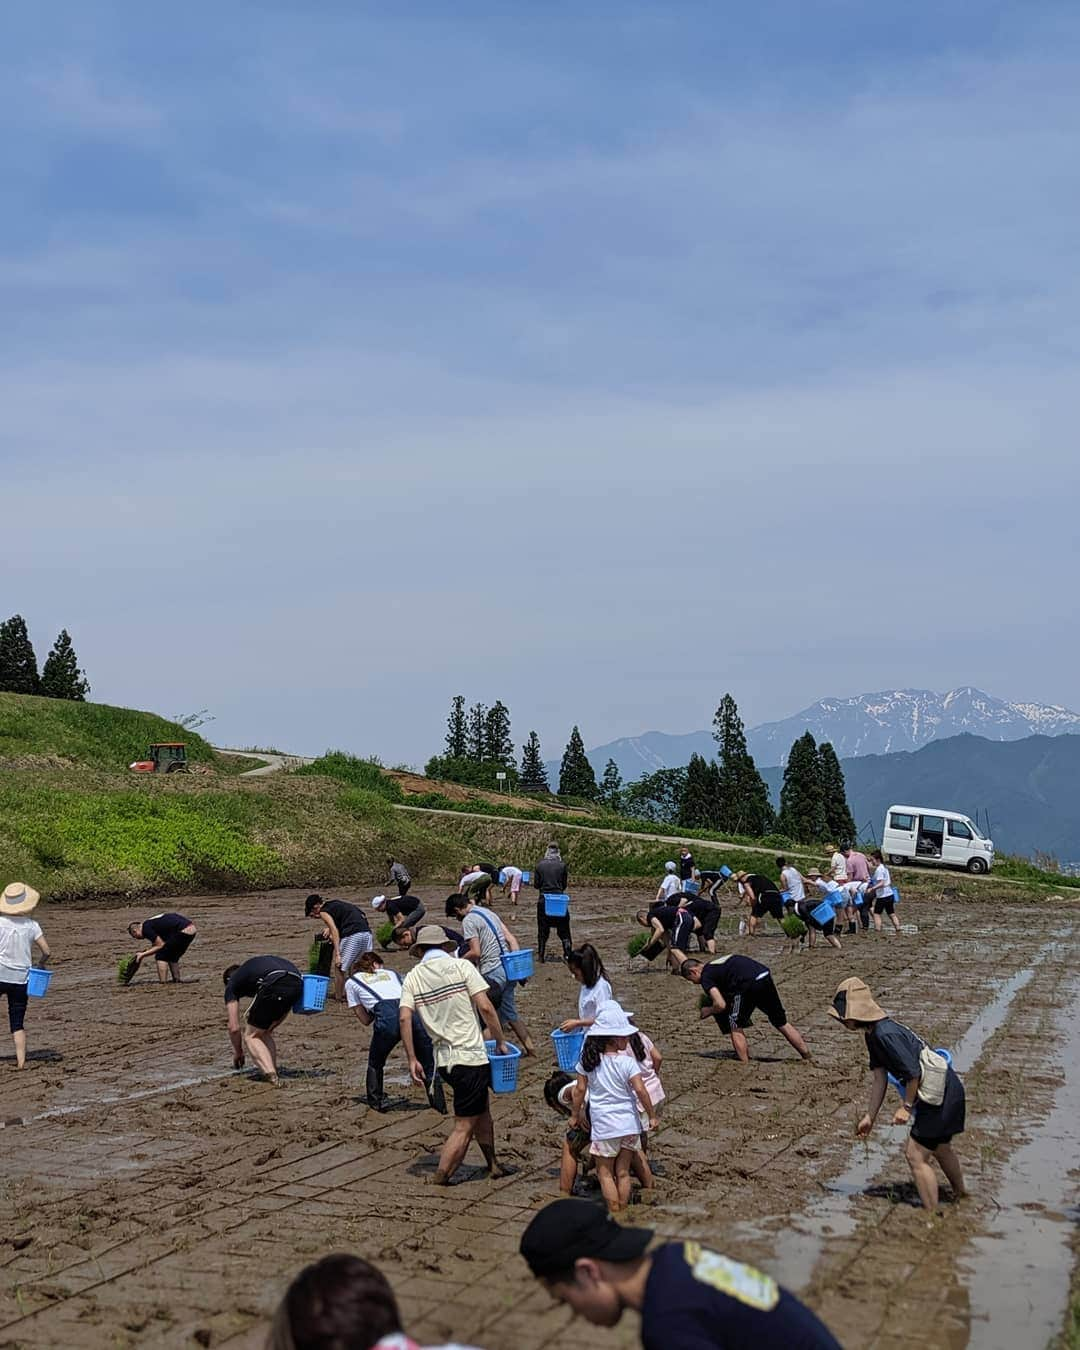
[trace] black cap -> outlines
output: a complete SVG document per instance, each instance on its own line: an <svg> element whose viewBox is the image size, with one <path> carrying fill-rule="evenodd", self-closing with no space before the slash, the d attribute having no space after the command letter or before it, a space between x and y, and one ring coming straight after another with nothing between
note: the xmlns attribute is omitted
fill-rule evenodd
<svg viewBox="0 0 1080 1350"><path fill-rule="evenodd" d="M578 1199L561 1199L550 1204L532 1219L521 1238L520 1252L536 1278L547 1278L570 1272L579 1258L590 1258L615 1262L629 1262L643 1255L653 1236L653 1230L622 1227L603 1210L589 1201Z"/></svg>

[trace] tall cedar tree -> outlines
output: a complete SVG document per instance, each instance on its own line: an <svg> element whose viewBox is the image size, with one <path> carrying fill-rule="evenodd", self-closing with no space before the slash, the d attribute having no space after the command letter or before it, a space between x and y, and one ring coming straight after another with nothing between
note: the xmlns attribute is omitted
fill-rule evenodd
<svg viewBox="0 0 1080 1350"><path fill-rule="evenodd" d="M90 686L79 666L70 636L65 628L60 633L43 666L40 684L40 692L43 696L74 701L85 701Z"/></svg>
<svg viewBox="0 0 1080 1350"><path fill-rule="evenodd" d="M468 711L467 757L477 763L482 763L487 756L486 723L487 710L482 703L477 702Z"/></svg>
<svg viewBox="0 0 1080 1350"><path fill-rule="evenodd" d="M696 753L691 756L687 769L686 784L679 811L678 824L685 828L715 828L719 805L715 793L715 779L706 760Z"/></svg>
<svg viewBox="0 0 1080 1350"><path fill-rule="evenodd" d="M671 768L658 770L627 785L623 791L623 809L626 815L638 819L675 826L679 818L682 801L686 790L687 768Z"/></svg>
<svg viewBox="0 0 1080 1350"><path fill-rule="evenodd" d="M831 839L839 844L856 842L856 826L846 796L846 787L842 768L833 746L826 741L818 748L819 774L822 784L823 802L826 830Z"/></svg>
<svg viewBox="0 0 1080 1350"><path fill-rule="evenodd" d="M558 795L576 797L592 801L596 799L598 790L594 771L587 757L579 728L575 724L561 761Z"/></svg>
<svg viewBox="0 0 1080 1350"><path fill-rule="evenodd" d="M511 734L510 711L499 699L486 713L484 730L486 759L503 766L514 766L515 758L514 746Z"/></svg>
<svg viewBox="0 0 1080 1350"><path fill-rule="evenodd" d="M533 729L522 749L520 785L523 791L538 792L549 792L550 788L541 754L540 742L537 734Z"/></svg>
<svg viewBox="0 0 1080 1350"><path fill-rule="evenodd" d="M775 825L775 815L769 799L767 787L747 749L744 726L733 698L729 693L724 695L713 719L713 736L718 744L720 791L718 829L726 832L760 836L771 832Z"/></svg>
<svg viewBox="0 0 1080 1350"><path fill-rule="evenodd" d="M623 781L617 765L613 759L608 759L599 788L598 801L613 812L617 813L621 810Z"/></svg>
<svg viewBox="0 0 1080 1350"><path fill-rule="evenodd" d="M812 733L808 731L793 743L785 768L781 792L778 828L785 835L800 842L809 843L822 841L827 831L823 789L817 745Z"/></svg>
<svg viewBox="0 0 1080 1350"><path fill-rule="evenodd" d="M35 694L39 692L40 682L36 658L24 620L21 615L15 615L0 625L0 691L21 694Z"/></svg>
<svg viewBox="0 0 1080 1350"><path fill-rule="evenodd" d="M468 731L465 696L459 694L453 698L451 709L448 719L445 746L445 754L448 759L466 759L468 752Z"/></svg>

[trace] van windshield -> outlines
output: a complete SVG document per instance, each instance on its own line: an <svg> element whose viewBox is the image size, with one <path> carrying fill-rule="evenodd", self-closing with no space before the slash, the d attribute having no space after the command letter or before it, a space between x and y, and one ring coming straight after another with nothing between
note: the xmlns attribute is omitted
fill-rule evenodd
<svg viewBox="0 0 1080 1350"><path fill-rule="evenodd" d="M986 838L981 833L977 826L968 818L964 818L965 822L972 831L975 837L981 839Z"/></svg>

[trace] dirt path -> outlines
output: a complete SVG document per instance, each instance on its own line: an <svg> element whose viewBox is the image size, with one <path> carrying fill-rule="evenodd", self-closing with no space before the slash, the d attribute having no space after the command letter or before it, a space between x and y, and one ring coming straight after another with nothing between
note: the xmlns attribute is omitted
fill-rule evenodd
<svg viewBox="0 0 1080 1350"><path fill-rule="evenodd" d="M264 761L261 767L244 771L238 776L245 777L264 776L296 768L313 762L313 757L278 754L274 753L226 749L213 747L216 754Z"/></svg>
<svg viewBox="0 0 1080 1350"><path fill-rule="evenodd" d="M113 981L126 923L142 911L64 905L41 916L58 959L53 987L28 1018L33 1067L19 1076L0 1058L0 1189L7 1221L0 1239L0 1345L27 1346L229 1345L239 1350L261 1345L267 1315L293 1271L326 1250L349 1249L375 1258L395 1282L412 1332L425 1340L458 1338L490 1350L595 1349L637 1345L633 1321L603 1335L574 1323L530 1280L515 1250L528 1216L555 1194L560 1125L540 1096L551 1056L526 1064L519 1093L496 1100L497 1138L514 1175L492 1184L473 1165L449 1192L427 1184L445 1128L407 1087L401 1058L390 1059L389 1089L400 1105L381 1117L358 1104L368 1034L341 1008L286 1023L279 1038L289 1080L281 1093L229 1070L219 971L229 961L268 950L302 961L314 926L302 919L302 892L185 899L176 905L196 918L201 932L183 967L198 983L159 988L149 975L122 989ZM803 1066L766 1024L752 1032L753 1066L735 1065L714 1027L697 1020L695 990L654 968L631 972L621 955L642 890L607 888L574 892L574 935L595 940L608 959L615 990L661 1047L668 1100L654 1155L663 1171L658 1203L636 1218L670 1237L691 1233L788 1278L804 1265L807 1295L847 1346L985 1346L986 1255L977 1245L1020 1218L1004 1181L1015 1146L1051 1112L1066 1068L1052 1030L1053 1006L1073 988L1076 921L1027 904L907 903L918 936L853 938L841 953L781 956L777 933L751 943L725 939L771 964L790 1015L812 1043L816 1066ZM830 1233L813 1223L814 1205L851 1169L851 1132L868 1090L863 1049L824 1013L836 981L857 971L885 1003L938 1044L978 1046L968 1080L971 1126L960 1147L974 1196L930 1228L908 1199L899 1132L883 1130L882 1162L845 1201L843 1222ZM576 987L560 965L544 966L518 997L538 1041L576 1006ZM1040 965L993 1026L982 1016L1039 959ZM1053 1144L1061 1187L1080 1158L1065 1138ZM508 920L528 940L533 906Z"/></svg>

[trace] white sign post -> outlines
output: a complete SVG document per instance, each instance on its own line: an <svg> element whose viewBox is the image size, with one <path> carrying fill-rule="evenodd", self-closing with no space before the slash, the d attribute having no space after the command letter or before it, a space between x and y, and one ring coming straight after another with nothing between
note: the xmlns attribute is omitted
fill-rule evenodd
<svg viewBox="0 0 1080 1350"><path fill-rule="evenodd" d="M503 785L507 778L507 774L501 771L497 771L495 776L497 781L500 785L499 790L503 790Z"/></svg>

